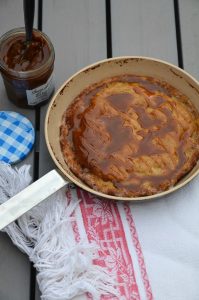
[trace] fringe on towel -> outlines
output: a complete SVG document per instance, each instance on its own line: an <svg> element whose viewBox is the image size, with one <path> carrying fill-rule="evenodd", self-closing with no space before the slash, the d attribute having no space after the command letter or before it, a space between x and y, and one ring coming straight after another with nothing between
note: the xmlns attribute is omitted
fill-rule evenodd
<svg viewBox="0 0 199 300"><path fill-rule="evenodd" d="M76 242L71 238L68 223L73 220L72 214L79 203L77 200L67 203L66 196L64 190L62 189L25 214L15 222L7 226L4 230L10 237L12 241L19 249L27 254L37 270L38 271L37 280L42 294L41 299L46 300L66 300L85 293L90 293L94 300L98 300L102 294L111 294L113 299L117 294L115 287L116 279L111 278L107 270L99 266L94 265L92 261L98 257L97 246L86 241ZM17 169L10 166L4 163L0 163L0 203L4 202L29 185L31 181L31 177L29 172L30 166L25 165Z"/></svg>

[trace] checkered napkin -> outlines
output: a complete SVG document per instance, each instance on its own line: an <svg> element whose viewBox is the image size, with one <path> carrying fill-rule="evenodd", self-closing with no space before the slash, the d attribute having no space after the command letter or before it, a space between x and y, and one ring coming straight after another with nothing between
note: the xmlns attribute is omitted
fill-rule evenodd
<svg viewBox="0 0 199 300"><path fill-rule="evenodd" d="M5 111L0 111L0 160L10 164L15 163L25 158L31 150L33 146L35 137L34 129L31 123L27 118L20 114L15 112Z"/></svg>

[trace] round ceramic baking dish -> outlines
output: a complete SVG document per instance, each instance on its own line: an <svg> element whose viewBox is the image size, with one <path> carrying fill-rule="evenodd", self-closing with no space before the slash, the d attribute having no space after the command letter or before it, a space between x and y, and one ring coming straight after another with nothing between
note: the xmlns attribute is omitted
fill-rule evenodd
<svg viewBox="0 0 199 300"><path fill-rule="evenodd" d="M165 81L176 88L190 99L199 111L199 82L183 70L167 62L152 58L142 57L131 57L118 57L101 61L86 67L75 74L71 77L61 86L53 97L49 105L46 116L45 125L45 136L48 149L51 156L60 171L61 171L62 175L83 189L104 198L119 200L137 201L154 199L155 198L166 195L175 191L182 187L195 177L199 172L199 163L185 176L174 186L167 190L153 195L141 197L118 197L102 193L91 188L83 182L71 172L63 157L59 141L60 133L60 126L63 114L66 109L78 94L91 84L101 81L109 77L126 74L149 76Z"/></svg>

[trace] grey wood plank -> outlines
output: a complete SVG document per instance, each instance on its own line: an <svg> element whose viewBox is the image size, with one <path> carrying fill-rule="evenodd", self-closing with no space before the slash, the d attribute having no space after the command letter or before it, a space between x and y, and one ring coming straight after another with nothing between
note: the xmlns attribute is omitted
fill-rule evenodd
<svg viewBox="0 0 199 300"><path fill-rule="evenodd" d="M98 60L106 58L106 28L105 5L105 1L93 0L72 0L61 0L57 1L53 0L43 0L43 31L49 36L53 43L55 48L55 68L54 72L55 84L56 89L72 74L79 69ZM41 119L40 147L39 172L41 176L54 167L54 165L48 153L45 142L43 129L46 110L48 105L42 107L40 121ZM37 290L35 299L40 299L40 292Z"/></svg>
<svg viewBox="0 0 199 300"><path fill-rule="evenodd" d="M10 30L14 28L20 27L24 27L24 23L23 6L23 0L1 0L0 5L0 33L1 35ZM37 22L38 22L37 18L38 0L36 0L35 3L35 13L34 24L34 28L37 28Z"/></svg>
<svg viewBox="0 0 199 300"><path fill-rule="evenodd" d="M183 53L184 69L189 72L199 80L199 58L198 60L199 54L199 1L195 0L180 0L179 3L180 21L181 27L181 31L182 47Z"/></svg>
<svg viewBox="0 0 199 300"><path fill-rule="evenodd" d="M35 290L35 300L40 300L41 298L41 294L37 283L36 281Z"/></svg>
<svg viewBox="0 0 199 300"><path fill-rule="evenodd" d="M30 288L30 264L27 256L21 253L12 243L8 237L4 234L0 232L0 300L26 300L29 298ZM11 29L18 27L24 26L23 15L23 0L2 0L0 3L0 35L1 35ZM13 110L22 113L30 119L34 126L35 120L35 112L32 110L19 109L13 104L8 100L4 87L3 82L1 77L0 80L0 110ZM27 158L26 160L17 165L17 167L26 163L27 164L33 165L34 155L33 151ZM37 16L35 19L35 27L37 22ZM36 15L37 13L37 1L36 3ZM33 175L33 167L31 171Z"/></svg>
<svg viewBox="0 0 199 300"><path fill-rule="evenodd" d="M2 233L0 239L0 300L25 300L29 299L29 282L30 280L29 275L30 265L28 260L25 254L19 253L18 249L12 246L11 242L7 235Z"/></svg>
<svg viewBox="0 0 199 300"><path fill-rule="evenodd" d="M135 1L127 0L124 1L116 0L111 1L112 13L112 40L113 56L128 55L138 55L154 57L168 61L177 65L177 50L176 45L175 22L174 15L173 0L153 0L149 1L141 0L133 0Z"/></svg>
<svg viewBox="0 0 199 300"><path fill-rule="evenodd" d="M43 0L43 30L51 39L55 48L55 71L54 69L55 87L57 88L72 74L79 69L89 64L106 57L106 30L105 7L104 1L92 0L85 0L81 1L77 0L70 1L58 0L60 1L50 0ZM41 175L52 169L54 165L49 155L47 150L43 133L45 114L47 106L41 109L41 128L39 169Z"/></svg>

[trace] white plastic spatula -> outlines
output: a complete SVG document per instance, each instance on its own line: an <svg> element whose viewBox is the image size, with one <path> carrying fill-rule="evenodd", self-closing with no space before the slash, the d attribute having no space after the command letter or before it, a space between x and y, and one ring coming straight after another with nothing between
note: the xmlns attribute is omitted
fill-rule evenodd
<svg viewBox="0 0 199 300"><path fill-rule="evenodd" d="M16 195L1 205L0 206L0 230L7 226L9 224L17 219L21 216L26 212L35 206L54 193L60 189L64 186L68 184L68 182L55 170L53 170L48 173Z"/></svg>

